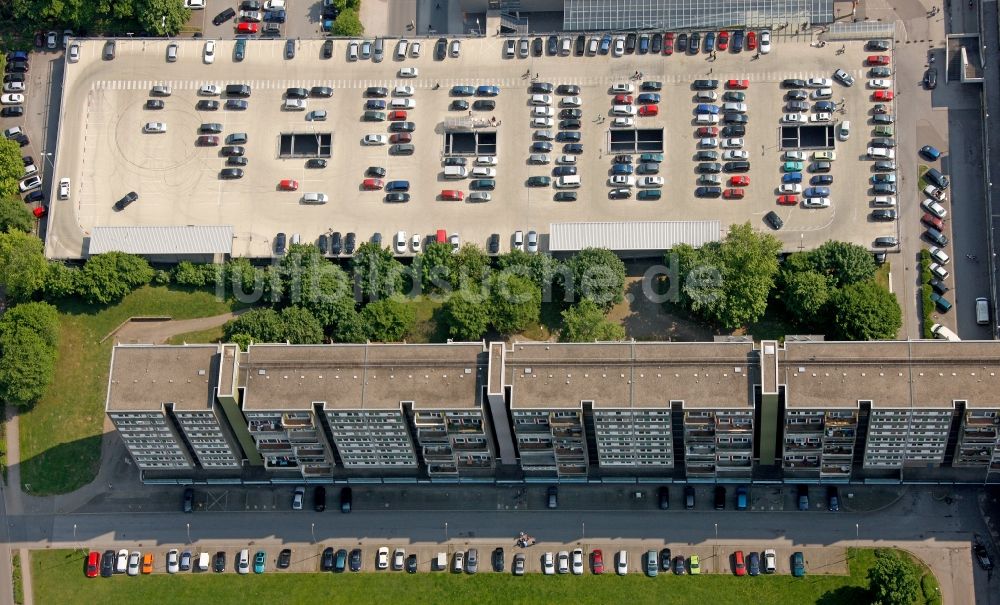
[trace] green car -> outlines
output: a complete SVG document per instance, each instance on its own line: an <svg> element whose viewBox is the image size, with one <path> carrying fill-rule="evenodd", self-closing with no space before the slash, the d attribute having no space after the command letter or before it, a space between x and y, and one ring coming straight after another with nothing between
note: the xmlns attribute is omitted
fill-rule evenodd
<svg viewBox="0 0 1000 605"><path fill-rule="evenodd" d="M527 186L532 187L545 187L549 186L551 181L550 177L544 176L532 176L527 179Z"/></svg>
<svg viewBox="0 0 1000 605"><path fill-rule="evenodd" d="M783 164L783 172L800 172L803 170L804 162L790 161Z"/></svg>
<svg viewBox="0 0 1000 605"><path fill-rule="evenodd" d="M254 558L254 563L253 565L254 573L260 574L264 573L265 569L266 555L264 551L257 551Z"/></svg>
<svg viewBox="0 0 1000 605"><path fill-rule="evenodd" d="M732 102L744 102L746 97L744 92L728 91L724 93L723 98L725 101Z"/></svg>
<svg viewBox="0 0 1000 605"><path fill-rule="evenodd" d="M881 136L890 137L894 136L894 127L889 125L879 125L874 128L874 136Z"/></svg>
<svg viewBox="0 0 1000 605"><path fill-rule="evenodd" d="M646 200L648 201L661 199L661 189L645 189L640 191L637 195L637 200Z"/></svg>
<svg viewBox="0 0 1000 605"><path fill-rule="evenodd" d="M793 553L792 560L792 575L795 577L804 577L806 572L805 571L804 557L802 552L798 551Z"/></svg>
<svg viewBox="0 0 1000 605"><path fill-rule="evenodd" d="M700 561L698 555L691 555L689 561L689 567L691 575L698 575L701 573L700 568Z"/></svg>
<svg viewBox="0 0 1000 605"><path fill-rule="evenodd" d="M246 42L246 38L237 38L235 47L234 48L234 61L241 61L245 58Z"/></svg>
<svg viewBox="0 0 1000 605"><path fill-rule="evenodd" d="M644 153L640 155L639 163L646 163L650 162L655 163L662 163L664 159L664 155L657 153Z"/></svg>

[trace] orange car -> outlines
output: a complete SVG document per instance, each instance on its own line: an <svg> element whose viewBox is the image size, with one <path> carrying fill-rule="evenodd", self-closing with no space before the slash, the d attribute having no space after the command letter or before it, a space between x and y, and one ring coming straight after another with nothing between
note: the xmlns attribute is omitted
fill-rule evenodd
<svg viewBox="0 0 1000 605"><path fill-rule="evenodd" d="M152 553L145 553L143 557L141 570L142 574L151 574L153 570L153 565L154 557Z"/></svg>

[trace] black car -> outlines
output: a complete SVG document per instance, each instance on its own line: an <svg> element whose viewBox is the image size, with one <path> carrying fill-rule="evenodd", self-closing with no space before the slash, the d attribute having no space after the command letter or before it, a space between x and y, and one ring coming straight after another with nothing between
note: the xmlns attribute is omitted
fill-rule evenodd
<svg viewBox="0 0 1000 605"><path fill-rule="evenodd" d="M983 543L978 536L975 536L973 547L973 551L978 564L984 571L991 571L994 567L994 563L991 556Z"/></svg>
<svg viewBox="0 0 1000 605"><path fill-rule="evenodd" d="M243 177L244 173L241 168L225 168L220 171L220 179L239 179Z"/></svg>
<svg viewBox="0 0 1000 605"><path fill-rule="evenodd" d="M532 53L534 57L542 56L543 52L543 40L539 37L535 37L532 43Z"/></svg>
<svg viewBox="0 0 1000 605"><path fill-rule="evenodd" d="M383 98L388 96L388 88L379 86L372 86L366 88L365 95L366 97Z"/></svg>
<svg viewBox="0 0 1000 605"><path fill-rule="evenodd" d="M613 163L620 164L631 164L633 160L632 155L616 155L613 159Z"/></svg>
<svg viewBox="0 0 1000 605"><path fill-rule="evenodd" d="M581 91L580 87L576 85L567 85L559 85L556 90L558 95L579 95Z"/></svg>
<svg viewBox="0 0 1000 605"><path fill-rule="evenodd" d="M873 162L872 167L873 171L880 172L892 172L896 170L896 165L894 160L880 160Z"/></svg>
<svg viewBox="0 0 1000 605"><path fill-rule="evenodd" d="M248 109L248 101L241 99L227 99L225 105L225 109L230 110L242 111Z"/></svg>
<svg viewBox="0 0 1000 605"><path fill-rule="evenodd" d="M823 174L814 176L810 180L810 185L829 185L833 183L833 176L831 175Z"/></svg>
<svg viewBox="0 0 1000 605"><path fill-rule="evenodd" d="M497 254L499 251L499 242L500 244L499 234L493 233L490 237L488 241L488 252L491 254Z"/></svg>
<svg viewBox="0 0 1000 605"><path fill-rule="evenodd" d="M447 55L447 38L439 38L435 45L435 60L439 61L443 61Z"/></svg>
<svg viewBox="0 0 1000 605"><path fill-rule="evenodd" d="M722 195L722 187L706 186L697 187L695 191L695 196L701 198L716 198Z"/></svg>
<svg viewBox="0 0 1000 605"><path fill-rule="evenodd" d="M394 122L389 125L389 131L394 132L411 132L415 131L415 122Z"/></svg>
<svg viewBox="0 0 1000 605"><path fill-rule="evenodd" d="M637 40L637 34L633 32L627 34L625 44L625 53L631 54L635 52Z"/></svg>
<svg viewBox="0 0 1000 605"><path fill-rule="evenodd" d="M937 229L928 226L924 234L927 239L932 243L938 246L944 246L948 244L949 240L942 232Z"/></svg>
<svg viewBox="0 0 1000 605"><path fill-rule="evenodd" d="M298 87L287 88L285 94L286 98L295 99L304 99L309 96L309 92L306 88Z"/></svg>
<svg viewBox="0 0 1000 605"><path fill-rule="evenodd" d="M788 89L801 89L805 88L807 84L806 81L799 79L786 79L782 81L782 87Z"/></svg>
<svg viewBox="0 0 1000 605"><path fill-rule="evenodd" d="M23 73L9 73L4 76L3 83L20 82L25 82L27 76Z"/></svg>
<svg viewBox="0 0 1000 605"><path fill-rule="evenodd" d="M840 510L839 497L839 492L837 486L830 485L827 488L828 510L832 512L837 512Z"/></svg>
<svg viewBox="0 0 1000 605"><path fill-rule="evenodd" d="M306 161L306 168L325 168L327 165L327 160L322 158L312 158Z"/></svg>
<svg viewBox="0 0 1000 605"><path fill-rule="evenodd" d="M24 202L28 203L39 202L44 201L44 194L39 188L28 193L24 198Z"/></svg>
<svg viewBox="0 0 1000 605"><path fill-rule="evenodd" d="M334 567L334 550L332 547L328 547L323 550L321 560L321 571L333 571Z"/></svg>
<svg viewBox="0 0 1000 605"><path fill-rule="evenodd" d="M583 153L583 145L579 143L568 143L563 146L563 152L567 154L579 154Z"/></svg>
<svg viewBox="0 0 1000 605"><path fill-rule="evenodd" d="M111 577L114 572L114 567L116 555L115 551L111 550L106 550L102 555L100 563L100 575L103 577Z"/></svg>
<svg viewBox="0 0 1000 605"><path fill-rule="evenodd" d="M658 488L658 496L659 508L662 510L669 510L669 488L666 486L662 486Z"/></svg>
<svg viewBox="0 0 1000 605"><path fill-rule="evenodd" d="M815 173L823 173L830 172L832 168L831 162L823 161L813 162L809 167L809 171Z"/></svg>
<svg viewBox="0 0 1000 605"><path fill-rule="evenodd" d="M692 87L695 90L713 90L717 89L719 85L719 81L714 79L698 79L693 82Z"/></svg>
<svg viewBox="0 0 1000 605"><path fill-rule="evenodd" d="M150 110L163 110L165 105L163 100L157 99L148 99L145 104L145 109ZM213 103L216 103L215 108L216 110L218 106L218 103L213 101ZM203 102L199 101L199 105Z"/></svg>
<svg viewBox="0 0 1000 605"><path fill-rule="evenodd" d="M808 103L801 101L788 101L785 106L786 112L804 112L808 110Z"/></svg>
<svg viewBox="0 0 1000 605"><path fill-rule="evenodd" d="M799 101L806 101L808 98L808 94L805 90L794 89L790 90L786 93L786 97L788 100Z"/></svg>
<svg viewBox="0 0 1000 605"><path fill-rule="evenodd" d="M317 512L321 512L325 511L326 505L326 488L322 486L315 487L314 496L314 510Z"/></svg>
<svg viewBox="0 0 1000 605"><path fill-rule="evenodd" d="M277 254L282 254L285 252L286 244L286 233L280 232L276 234L274 242L275 252Z"/></svg>
<svg viewBox="0 0 1000 605"><path fill-rule="evenodd" d="M245 156L245 147L238 145L226 145L221 148L220 153L223 157L240 156Z"/></svg>
<svg viewBox="0 0 1000 605"><path fill-rule="evenodd" d="M698 150L695 155L695 161L702 162L713 162L718 160L718 152L714 150Z"/></svg>
<svg viewBox="0 0 1000 605"><path fill-rule="evenodd" d="M930 90L936 88L937 83L938 73L936 68L931 67L926 70L923 79L923 83L925 87Z"/></svg>
<svg viewBox="0 0 1000 605"><path fill-rule="evenodd" d="M556 141L561 142L577 142L581 140L582 136L580 132L573 132L561 131L556 134Z"/></svg>
<svg viewBox="0 0 1000 605"><path fill-rule="evenodd" d="M472 106L474 110L481 111L493 111L496 107L496 101L492 100L476 100Z"/></svg>
<svg viewBox="0 0 1000 605"><path fill-rule="evenodd" d="M339 255L341 253L343 245L341 233L339 232L333 232L330 237L330 250L331 254L335 255Z"/></svg>
<svg viewBox="0 0 1000 605"><path fill-rule="evenodd" d="M188 487L184 490L183 494L182 505L182 511L185 513L189 513L193 512L193 508L194 492L193 488Z"/></svg>
<svg viewBox="0 0 1000 605"><path fill-rule="evenodd" d="M226 565L226 553L223 551L218 551L215 555L213 565L213 570L217 573L221 573L225 571Z"/></svg>
<svg viewBox="0 0 1000 605"><path fill-rule="evenodd" d="M636 174L643 175L652 175L659 174L660 164L653 162L646 162L637 165L635 170Z"/></svg>
<svg viewBox="0 0 1000 605"><path fill-rule="evenodd" d="M546 82L536 82L531 84L529 88L529 94L551 94L554 89L554 85L550 83Z"/></svg>
<svg viewBox="0 0 1000 605"><path fill-rule="evenodd" d="M627 199L631 197L632 193L630 189L624 188L620 188L609 191L609 199L615 200L622 199Z"/></svg>
<svg viewBox="0 0 1000 605"><path fill-rule="evenodd" d="M659 54L662 49L662 34L656 33L652 36L650 52L654 54Z"/></svg>
<svg viewBox="0 0 1000 605"><path fill-rule="evenodd" d="M504 557L504 550L502 547L498 547L493 550L491 557L491 563L494 571L499 573L504 571L505 564Z"/></svg>
<svg viewBox="0 0 1000 605"><path fill-rule="evenodd" d="M644 81L641 85L641 90L645 91L654 92L662 90L662 82L658 81Z"/></svg>
<svg viewBox="0 0 1000 605"><path fill-rule="evenodd" d="M138 194L133 191L127 194L122 198L115 203L113 207L115 211L121 211L138 199ZM187 496L185 492L185 500Z"/></svg>
<svg viewBox="0 0 1000 605"><path fill-rule="evenodd" d="M746 127L743 125L729 125L721 128L721 136L726 137L740 137L745 136L746 132Z"/></svg>
<svg viewBox="0 0 1000 605"><path fill-rule="evenodd" d="M405 568L407 572L412 574L417 573L418 569L418 563L416 554L410 554L407 558L405 564Z"/></svg>
<svg viewBox="0 0 1000 605"><path fill-rule="evenodd" d="M360 571L362 563L362 553L361 549L355 548L350 552L349 566L352 572L356 572Z"/></svg>
<svg viewBox="0 0 1000 605"><path fill-rule="evenodd" d="M755 551L751 551L747 556L747 571L748 575L753 576L759 575L761 570L760 565L760 555Z"/></svg>
<svg viewBox="0 0 1000 605"><path fill-rule="evenodd" d="M286 569L290 566L291 558L291 550L286 548L281 550L278 557L277 562L277 567L280 569Z"/></svg>
<svg viewBox="0 0 1000 605"><path fill-rule="evenodd" d="M556 177L576 175L577 173L577 166L558 166L552 169L552 176Z"/></svg>
<svg viewBox="0 0 1000 605"><path fill-rule="evenodd" d="M688 53L692 55L697 54L699 50L700 36L698 33L692 33L689 38L688 47Z"/></svg>
<svg viewBox="0 0 1000 605"><path fill-rule="evenodd" d="M578 119L582 118L582 110L578 109L562 109L559 114L560 119Z"/></svg>
<svg viewBox="0 0 1000 605"><path fill-rule="evenodd" d="M333 54L333 40L327 39L324 43L322 49L322 55L324 59L330 59Z"/></svg>
<svg viewBox="0 0 1000 605"><path fill-rule="evenodd" d="M869 51L887 51L889 48L889 42L886 40L870 40L865 44L865 49Z"/></svg>
<svg viewBox="0 0 1000 605"><path fill-rule="evenodd" d="M551 56L557 55L559 51L559 41L558 37L554 35L550 35L547 40L547 44L546 49L548 55Z"/></svg>
<svg viewBox="0 0 1000 605"><path fill-rule="evenodd" d="M688 37L686 33L682 33L677 36L675 44L675 48L678 53L684 53L687 49Z"/></svg>
<svg viewBox="0 0 1000 605"><path fill-rule="evenodd" d="M689 510L695 508L695 490L693 486L687 485L684 489L684 495L685 509Z"/></svg>
<svg viewBox="0 0 1000 605"><path fill-rule="evenodd" d="M726 506L726 491L725 487L721 486L716 486L714 490L714 506L715 510L725 510Z"/></svg>
<svg viewBox="0 0 1000 605"><path fill-rule="evenodd" d="M467 111L470 105L467 101L458 99L452 101L449 107L450 110L455 111Z"/></svg>
<svg viewBox="0 0 1000 605"><path fill-rule="evenodd" d="M218 26L232 18L236 16L236 11L231 7L224 10L218 14L213 18L213 24Z"/></svg>
<svg viewBox="0 0 1000 605"><path fill-rule="evenodd" d="M559 202L572 202L576 201L578 197L577 192L571 191L563 191L557 192L554 196L554 201Z"/></svg>
<svg viewBox="0 0 1000 605"><path fill-rule="evenodd" d="M942 294L946 293L951 289L943 281L937 278L932 278L928 283L937 293Z"/></svg>
<svg viewBox="0 0 1000 605"><path fill-rule="evenodd" d="M378 247L381 247L382 241L382 236L380 232L375 232L372 236L370 241Z"/></svg>
<svg viewBox="0 0 1000 605"><path fill-rule="evenodd" d="M894 123L894 117L889 114L876 114L872 116L872 120L873 124L878 125L890 125Z"/></svg>
<svg viewBox="0 0 1000 605"><path fill-rule="evenodd" d="M749 120L749 116L745 114L733 113L726 113L723 117L723 123L728 124L736 124L743 125L747 124Z"/></svg>
<svg viewBox="0 0 1000 605"><path fill-rule="evenodd" d="M552 143L545 141L537 141L532 143L531 150L532 153L548 153L552 151Z"/></svg>
<svg viewBox="0 0 1000 605"><path fill-rule="evenodd" d="M669 571L671 568L672 554L670 548L663 548L660 552L660 569L663 571Z"/></svg>
<svg viewBox="0 0 1000 605"><path fill-rule="evenodd" d="M348 487L344 487L341 491L340 500L341 513L350 513L352 508L353 499L352 488ZM353 232L348 234L347 239L347 245L345 249L348 254L352 253L354 249L355 238Z"/></svg>
<svg viewBox="0 0 1000 605"><path fill-rule="evenodd" d="M821 112L831 112L835 111L836 105L831 101L817 101L813 106L814 111Z"/></svg>
<svg viewBox="0 0 1000 605"><path fill-rule="evenodd" d="M317 245L321 254L326 255L329 251L329 244L330 236L324 233L319 236L317 241Z"/></svg>
<svg viewBox="0 0 1000 605"><path fill-rule="evenodd" d="M776 230L780 230L783 226L783 221L774 211L770 211L765 215L764 219L772 228Z"/></svg>
<svg viewBox="0 0 1000 605"><path fill-rule="evenodd" d="M675 575L683 575L686 573L685 558L679 555L674 557L673 564L673 571Z"/></svg>
<svg viewBox="0 0 1000 605"><path fill-rule="evenodd" d="M574 51L575 56L582 56L585 54L586 38L583 34L576 36Z"/></svg>
<svg viewBox="0 0 1000 605"><path fill-rule="evenodd" d="M196 110L201 111L216 111L219 107L219 102L215 100L202 99L196 103ZM163 105L163 101L157 100L149 100L147 103L147 109L162 109ZM152 107L153 102L159 104L159 107Z"/></svg>
<svg viewBox="0 0 1000 605"><path fill-rule="evenodd" d="M13 106L11 107L6 107L0 110L0 117L20 117L24 114L23 106Z"/></svg>
<svg viewBox="0 0 1000 605"><path fill-rule="evenodd" d="M703 162L696 165L696 172L704 174L711 174L718 173L722 171L722 164L715 162Z"/></svg>
<svg viewBox="0 0 1000 605"><path fill-rule="evenodd" d="M748 172L750 169L750 163L746 161L735 161L731 162L727 162L723 167L725 172L730 173L739 173Z"/></svg>
<svg viewBox="0 0 1000 605"><path fill-rule="evenodd" d="M568 119L566 120L561 120L559 123L559 128L563 130L577 130L581 128L581 121L576 119Z"/></svg>

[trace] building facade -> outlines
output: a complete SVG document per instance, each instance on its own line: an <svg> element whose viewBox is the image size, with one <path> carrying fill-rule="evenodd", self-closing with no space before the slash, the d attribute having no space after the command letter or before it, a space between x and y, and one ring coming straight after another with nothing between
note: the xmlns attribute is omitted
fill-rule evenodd
<svg viewBox="0 0 1000 605"><path fill-rule="evenodd" d="M707 343L488 343L325 345L251 345L245 353L233 345L119 345L114 348L106 411L146 480L195 480L220 477L317 481L567 481L640 480L704 482L794 481L819 483L893 481L1000 483L1000 342L903 341L846 343L789 338L785 343L742 340Z"/></svg>

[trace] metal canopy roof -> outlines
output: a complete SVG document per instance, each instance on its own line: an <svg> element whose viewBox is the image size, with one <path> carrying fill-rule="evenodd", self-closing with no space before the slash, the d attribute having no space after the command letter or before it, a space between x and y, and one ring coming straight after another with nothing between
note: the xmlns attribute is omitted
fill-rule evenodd
<svg viewBox="0 0 1000 605"><path fill-rule="evenodd" d="M803 22L815 24L830 23L834 20L833 0L564 0L564 29L569 31L596 30L608 31L650 28L672 30L729 27L774 27L788 23L795 24Z"/></svg>
<svg viewBox="0 0 1000 605"><path fill-rule="evenodd" d="M174 255L231 254L234 235L232 226L150 226L106 227L98 226L93 229L90 239L88 253L93 255L114 251L118 251L141 255Z"/></svg>
<svg viewBox="0 0 1000 605"><path fill-rule="evenodd" d="M716 220L702 221L650 221L550 223L548 250L553 252L566 251L577 251L590 247L606 248L615 251L666 250L683 243L696 247L700 247L707 243L720 240L722 235L720 222Z"/></svg>

